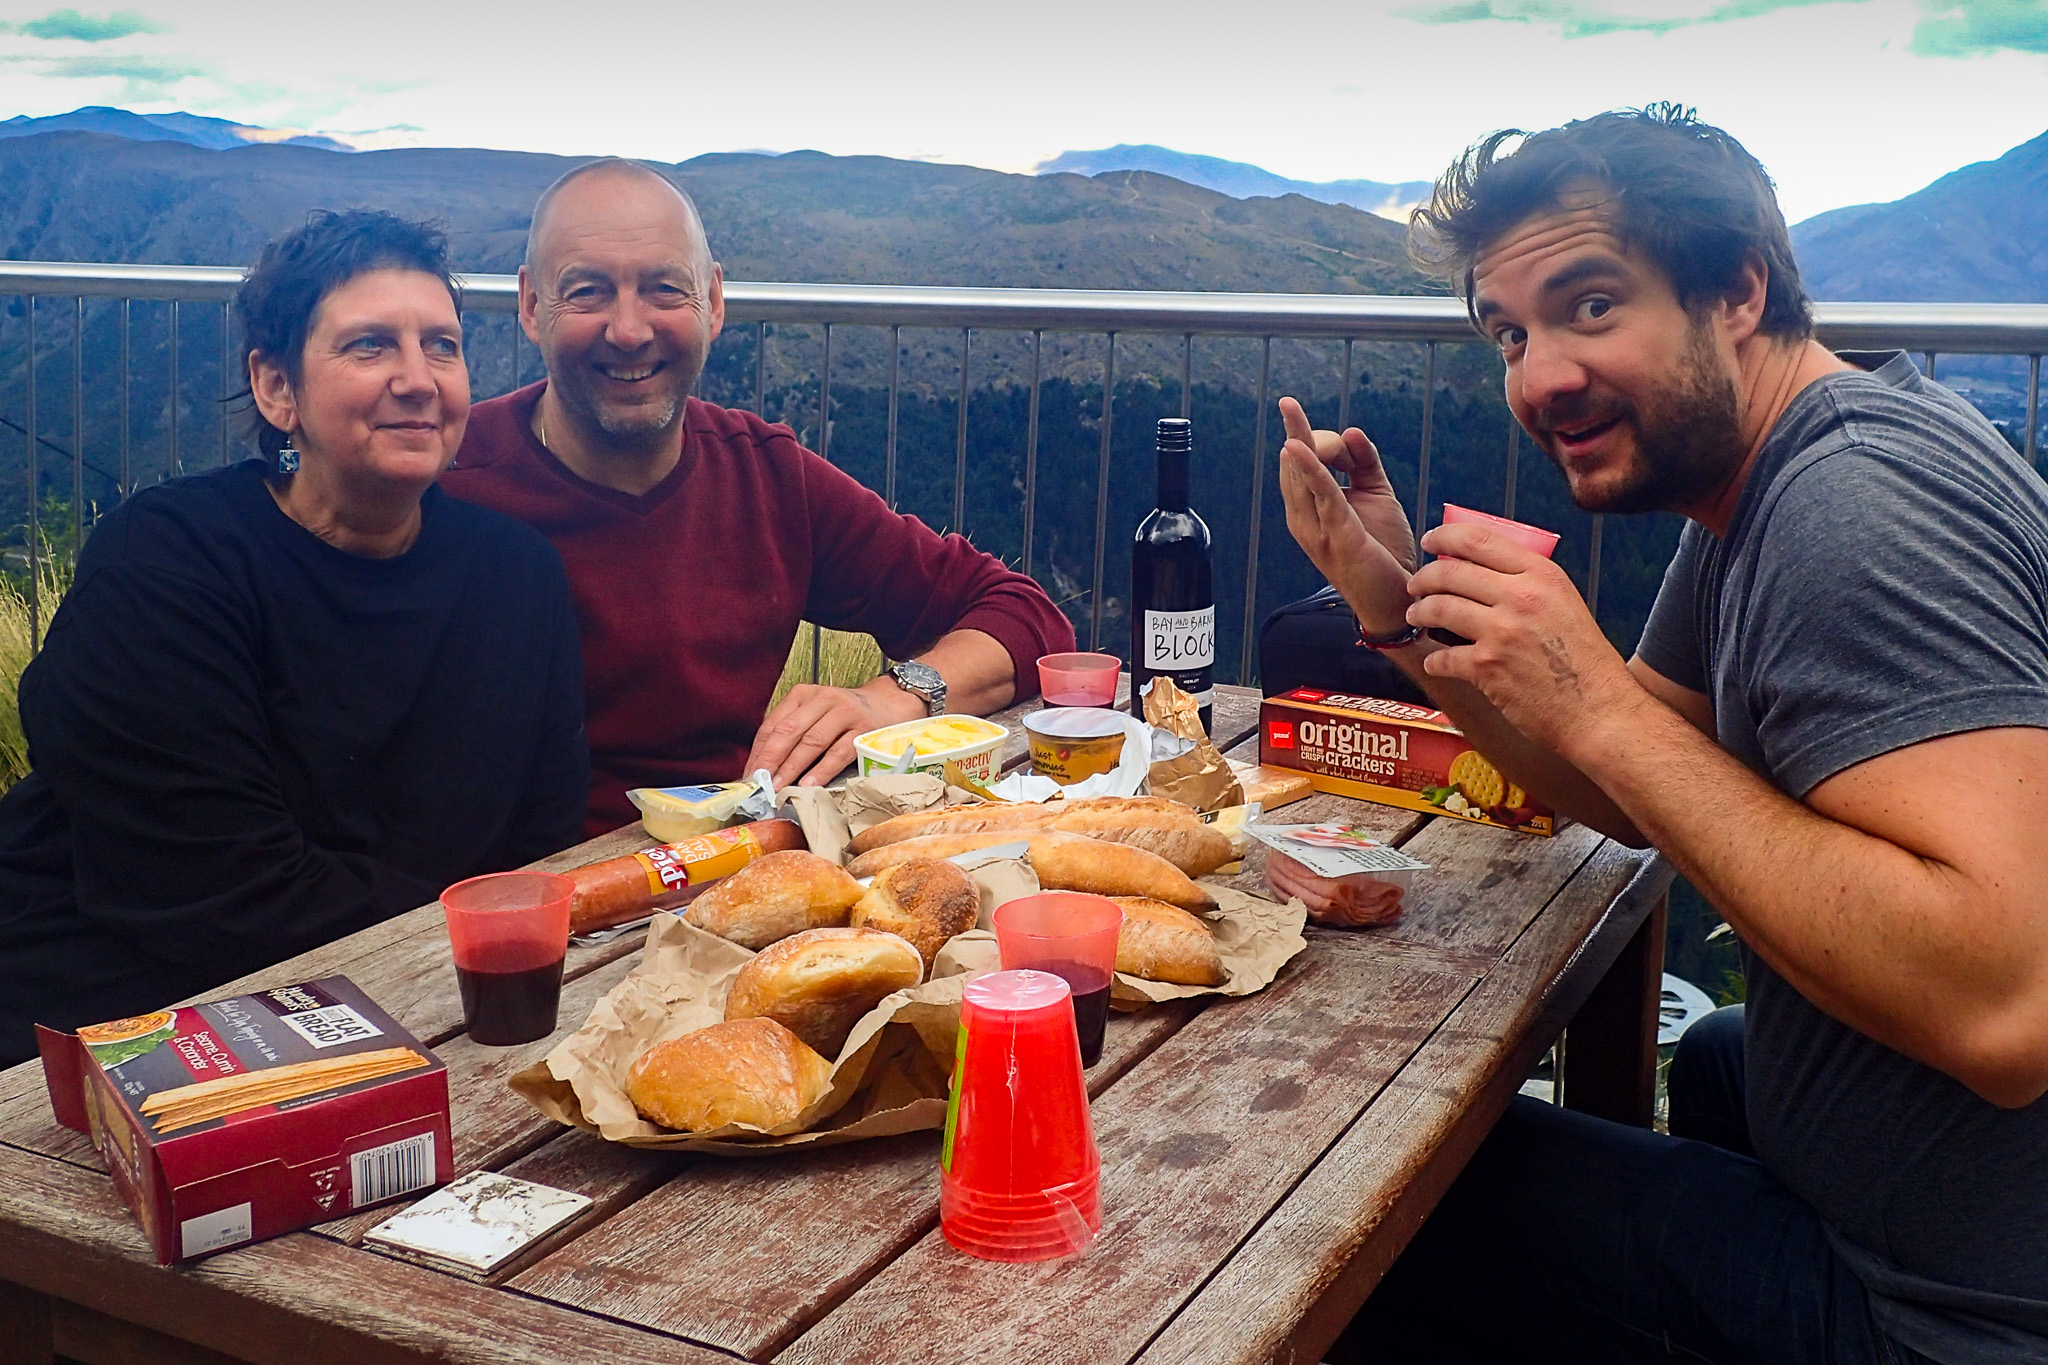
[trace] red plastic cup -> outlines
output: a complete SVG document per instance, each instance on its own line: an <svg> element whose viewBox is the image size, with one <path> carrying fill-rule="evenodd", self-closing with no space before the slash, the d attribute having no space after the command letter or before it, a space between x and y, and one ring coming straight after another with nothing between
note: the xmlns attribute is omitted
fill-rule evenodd
<svg viewBox="0 0 2048 1365"><path fill-rule="evenodd" d="M1017 1262L1046 1260L1084 1252L1101 1228L1100 1157L1094 1142L1066 982L1048 972L1003 970L974 979L964 987L958 1047L941 1158L941 1229L948 1242L980 1259Z"/></svg>
<svg viewBox="0 0 2048 1365"><path fill-rule="evenodd" d="M1558 534L1531 525L1456 505L1444 503L1443 525L1468 524L1481 525L1503 536L1518 545L1549 559L1559 539ZM1449 645L1468 645L1473 642L1445 628L1437 627L1428 631L1432 638Z"/></svg>
<svg viewBox="0 0 2048 1365"><path fill-rule="evenodd" d="M529 1043L550 1036L556 1029L574 881L551 873L517 871L482 875L449 886L439 898L447 920L468 1034L478 1044L501 1046Z"/></svg>
<svg viewBox="0 0 2048 1365"><path fill-rule="evenodd" d="M1114 707L1121 661L1114 655L1083 652L1043 656L1037 661L1042 695L1047 706L1079 706Z"/></svg>
<svg viewBox="0 0 2048 1365"><path fill-rule="evenodd" d="M1001 964L1004 970L1029 969L1052 973L1066 981L1072 993L1080 1057L1084 1067L1094 1066L1101 1058L1123 909L1103 896L1057 890L1020 898L999 906L993 916Z"/></svg>

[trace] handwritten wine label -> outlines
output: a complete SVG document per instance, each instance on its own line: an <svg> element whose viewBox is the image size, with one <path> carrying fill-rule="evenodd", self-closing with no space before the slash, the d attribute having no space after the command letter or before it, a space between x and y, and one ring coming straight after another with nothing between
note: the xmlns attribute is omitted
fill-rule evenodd
<svg viewBox="0 0 2048 1365"><path fill-rule="evenodd" d="M1215 660L1216 608L1212 605L1187 611L1144 611L1144 668L1156 672L1179 672L1213 668Z"/></svg>

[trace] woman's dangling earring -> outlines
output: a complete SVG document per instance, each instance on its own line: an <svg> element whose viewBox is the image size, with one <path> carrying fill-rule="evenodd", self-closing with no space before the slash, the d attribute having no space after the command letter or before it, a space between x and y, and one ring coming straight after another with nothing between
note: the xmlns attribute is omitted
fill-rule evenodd
<svg viewBox="0 0 2048 1365"><path fill-rule="evenodd" d="M276 459L276 471L282 475L290 475L296 473L300 466L300 454L288 438L286 442L278 451Z"/></svg>

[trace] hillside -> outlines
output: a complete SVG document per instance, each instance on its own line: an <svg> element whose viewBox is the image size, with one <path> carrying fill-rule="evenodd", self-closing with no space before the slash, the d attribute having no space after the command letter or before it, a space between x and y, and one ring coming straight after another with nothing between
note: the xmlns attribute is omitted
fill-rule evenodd
<svg viewBox="0 0 2048 1365"><path fill-rule="evenodd" d="M1791 229L1796 252L1810 294L1825 300L2048 302L2048 132L1996 159L1967 166L1896 202L1841 208L1804 221Z"/></svg>
<svg viewBox="0 0 2048 1365"><path fill-rule="evenodd" d="M1358 179L1317 182L1288 179L1251 164L1145 144L1121 144L1101 150L1065 152L1036 166L1037 174L1068 172L1089 175L1118 170L1149 171L1240 198L1298 194L1320 202L1344 204L1402 221L1408 208L1428 195L1432 185L1426 181L1388 183Z"/></svg>

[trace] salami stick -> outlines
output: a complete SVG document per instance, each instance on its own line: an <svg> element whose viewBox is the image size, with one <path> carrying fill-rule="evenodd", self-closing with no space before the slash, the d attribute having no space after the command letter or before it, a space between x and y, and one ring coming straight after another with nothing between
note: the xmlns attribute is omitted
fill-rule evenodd
<svg viewBox="0 0 2048 1365"><path fill-rule="evenodd" d="M571 908L571 933L582 933L633 921L655 911L685 904L708 885L768 853L808 847L799 826L791 820L769 819L729 828L568 871L576 886Z"/></svg>

